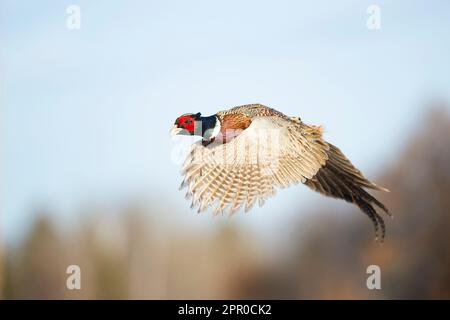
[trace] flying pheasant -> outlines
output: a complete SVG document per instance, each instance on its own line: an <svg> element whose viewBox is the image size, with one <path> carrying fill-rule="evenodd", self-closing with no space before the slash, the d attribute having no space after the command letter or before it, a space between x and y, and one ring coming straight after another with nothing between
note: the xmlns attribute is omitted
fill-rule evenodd
<svg viewBox="0 0 450 320"><path fill-rule="evenodd" d="M331 197L340 198L357 205L373 222L377 240L381 229L381 241L385 235L385 224L383 218L375 211L376 206L389 215L387 208L379 201L367 192L364 188L388 191L365 178L359 170L355 168L339 149L323 139L321 127L304 124L298 117L290 117L276 110L260 104L252 104L235 107L203 118L200 113L183 115L177 118L171 131L171 135L197 135L202 137L201 141L194 143L182 169L184 180L179 188L187 188L186 198L192 198L192 207L197 207L200 212L211 206L215 206L214 213L228 212L232 214L244 204L246 213L257 201L261 207L265 200L275 194L277 188L284 188L301 182L314 190Z"/></svg>

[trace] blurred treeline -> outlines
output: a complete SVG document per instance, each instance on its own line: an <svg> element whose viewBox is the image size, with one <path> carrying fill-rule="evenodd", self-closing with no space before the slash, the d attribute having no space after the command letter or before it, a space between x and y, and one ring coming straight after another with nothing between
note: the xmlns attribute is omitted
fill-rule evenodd
<svg viewBox="0 0 450 320"><path fill-rule="evenodd" d="M33 225L24 241L10 248L0 248L0 282L3 298L73 298L164 299L187 298L195 299L244 298L343 299L380 298L450 298L450 119L444 108L434 108L416 126L416 133L395 152L398 156L376 181L390 189L391 193L377 194L395 216L393 220L386 218L387 238L381 246L373 241L373 230L369 219L350 205L330 208L319 205L310 207L310 212L285 228L290 238L284 243L285 249L278 253L267 253L257 238L242 231L232 220L213 231L178 230L160 223L158 210L137 206L124 209L125 213L113 215L107 213L85 215L80 224L72 228L55 226L50 215L43 212ZM82 272L82 290L66 290L66 267L72 264L80 265ZM366 267L373 264L381 266L382 289L370 291L366 286Z"/></svg>

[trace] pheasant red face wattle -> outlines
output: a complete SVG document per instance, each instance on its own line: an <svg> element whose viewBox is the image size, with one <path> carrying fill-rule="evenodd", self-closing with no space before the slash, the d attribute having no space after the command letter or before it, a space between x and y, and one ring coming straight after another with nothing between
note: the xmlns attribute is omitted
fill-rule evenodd
<svg viewBox="0 0 450 320"><path fill-rule="evenodd" d="M195 135L198 128L196 128L196 122L201 118L201 114L199 113L194 114L188 113L189 114L184 114L177 118L170 132L172 136L179 135Z"/></svg>
<svg viewBox="0 0 450 320"><path fill-rule="evenodd" d="M195 115L183 115L176 119L174 126L171 130L171 134L174 135L194 135L195 129Z"/></svg>

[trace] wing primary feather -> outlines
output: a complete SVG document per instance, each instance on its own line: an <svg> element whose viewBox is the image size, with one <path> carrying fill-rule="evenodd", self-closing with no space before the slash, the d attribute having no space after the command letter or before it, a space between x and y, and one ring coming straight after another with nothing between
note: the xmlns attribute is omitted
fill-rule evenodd
<svg viewBox="0 0 450 320"><path fill-rule="evenodd" d="M383 241L385 237L386 229L384 220L374 208L378 207L388 215L392 216L384 204L368 193L364 188L368 188L382 190L373 183L365 178L358 169L356 169L346 157L342 153L339 149L330 144L328 155L328 159L326 163L316 174L313 179L309 179L304 183L311 188L328 196L340 198L348 202L356 204L371 220L374 226L377 241L378 240Z"/></svg>

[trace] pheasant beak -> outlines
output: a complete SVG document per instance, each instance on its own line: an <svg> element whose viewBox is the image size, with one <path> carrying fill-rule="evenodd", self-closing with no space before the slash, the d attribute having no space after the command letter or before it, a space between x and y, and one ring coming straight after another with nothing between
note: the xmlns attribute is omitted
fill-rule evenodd
<svg viewBox="0 0 450 320"><path fill-rule="evenodd" d="M181 132L185 130L185 129L177 127L175 124L170 131L170 133L172 137L177 135L181 133Z"/></svg>

